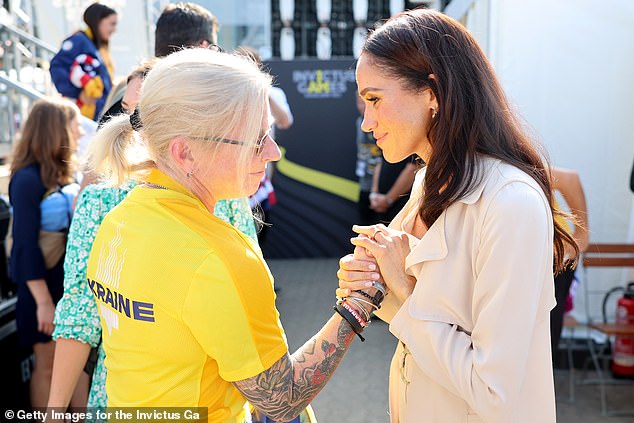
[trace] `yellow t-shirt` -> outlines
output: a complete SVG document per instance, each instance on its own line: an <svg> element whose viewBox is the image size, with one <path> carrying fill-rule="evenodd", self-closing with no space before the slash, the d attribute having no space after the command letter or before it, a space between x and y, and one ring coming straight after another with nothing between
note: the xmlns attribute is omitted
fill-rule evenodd
<svg viewBox="0 0 634 423"><path fill-rule="evenodd" d="M160 189L138 186L103 221L93 245L87 269L88 282L98 304L102 326L103 345L106 353L108 407L195 406L208 407L210 422L242 422L245 399L230 382L252 377L267 369L287 352L288 346L274 301L273 279L257 245L233 227L209 213L202 203L181 185L156 169L148 181L168 189Z"/></svg>

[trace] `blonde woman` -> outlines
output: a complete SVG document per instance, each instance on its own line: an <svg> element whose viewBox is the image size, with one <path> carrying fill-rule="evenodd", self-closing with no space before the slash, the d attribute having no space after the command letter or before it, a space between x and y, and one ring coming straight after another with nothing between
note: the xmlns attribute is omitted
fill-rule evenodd
<svg viewBox="0 0 634 423"><path fill-rule="evenodd" d="M86 280L86 268L88 256L100 225L107 213L122 201L143 177L143 169L139 167L140 173L133 171L128 173L123 169L147 158L138 155L129 159L124 149L120 151L98 148L104 144L95 143L90 151L87 167L96 171L89 173L94 181L85 188L80 195L69 235L69 243L65 266L64 294L56 309L54 338L57 342L49 402L49 407L62 408L69 404L72 392L77 380L83 377L82 370L92 374L88 406L105 408L107 404L105 354L101 345L101 326L99 322L99 314L94 298ZM255 227L252 220L239 219L235 216L251 213L243 199L219 200L214 214L255 240ZM128 77L122 103L125 110L130 112L136 108L143 80L159 59L149 59L135 68ZM113 173L126 173L128 180L105 183L98 181Z"/></svg>
<svg viewBox="0 0 634 423"><path fill-rule="evenodd" d="M268 162L280 159L279 147L271 137L267 103L271 78L246 58L200 49L179 51L163 59L150 71L143 85L137 113L114 118L103 127L93 142L112 148L121 146L145 149L150 161L144 163L147 175L118 206L107 215L100 227L88 261L87 280L100 312L104 349L106 353L108 406L206 406L211 422L244 422L246 401L269 418L286 422L296 417L329 380L362 324L353 316L370 316L361 302L339 305L336 313L317 334L291 356L276 310L272 276L255 242L212 214L219 200L249 195L256 191ZM111 178L125 180L132 167L116 168Z"/></svg>

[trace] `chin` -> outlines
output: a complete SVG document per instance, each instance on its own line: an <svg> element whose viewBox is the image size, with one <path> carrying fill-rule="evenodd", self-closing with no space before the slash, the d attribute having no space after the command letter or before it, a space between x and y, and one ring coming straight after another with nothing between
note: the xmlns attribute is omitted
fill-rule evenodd
<svg viewBox="0 0 634 423"><path fill-rule="evenodd" d="M383 150L383 156L387 162L392 163L398 163L405 159L406 158L410 156L408 155L410 154L402 156L404 155L402 153L398 153L390 152Z"/></svg>

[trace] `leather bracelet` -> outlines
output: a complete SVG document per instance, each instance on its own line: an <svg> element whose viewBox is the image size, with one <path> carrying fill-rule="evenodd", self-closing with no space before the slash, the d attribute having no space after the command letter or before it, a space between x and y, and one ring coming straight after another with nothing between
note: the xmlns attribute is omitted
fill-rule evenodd
<svg viewBox="0 0 634 423"><path fill-rule="evenodd" d="M358 320L343 306L341 302L337 302L337 304L333 308L342 318L349 323L353 331L360 339L364 343L365 339L361 334L363 328Z"/></svg>

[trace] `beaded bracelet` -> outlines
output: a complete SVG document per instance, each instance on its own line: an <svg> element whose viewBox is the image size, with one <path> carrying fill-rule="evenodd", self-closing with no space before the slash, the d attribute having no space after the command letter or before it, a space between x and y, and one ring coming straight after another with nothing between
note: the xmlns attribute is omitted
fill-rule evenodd
<svg viewBox="0 0 634 423"><path fill-rule="evenodd" d="M367 298L371 301L373 306L376 307L377 311L381 307L380 302L378 302L376 298L366 292L362 290L355 290L352 292L355 292Z"/></svg>

